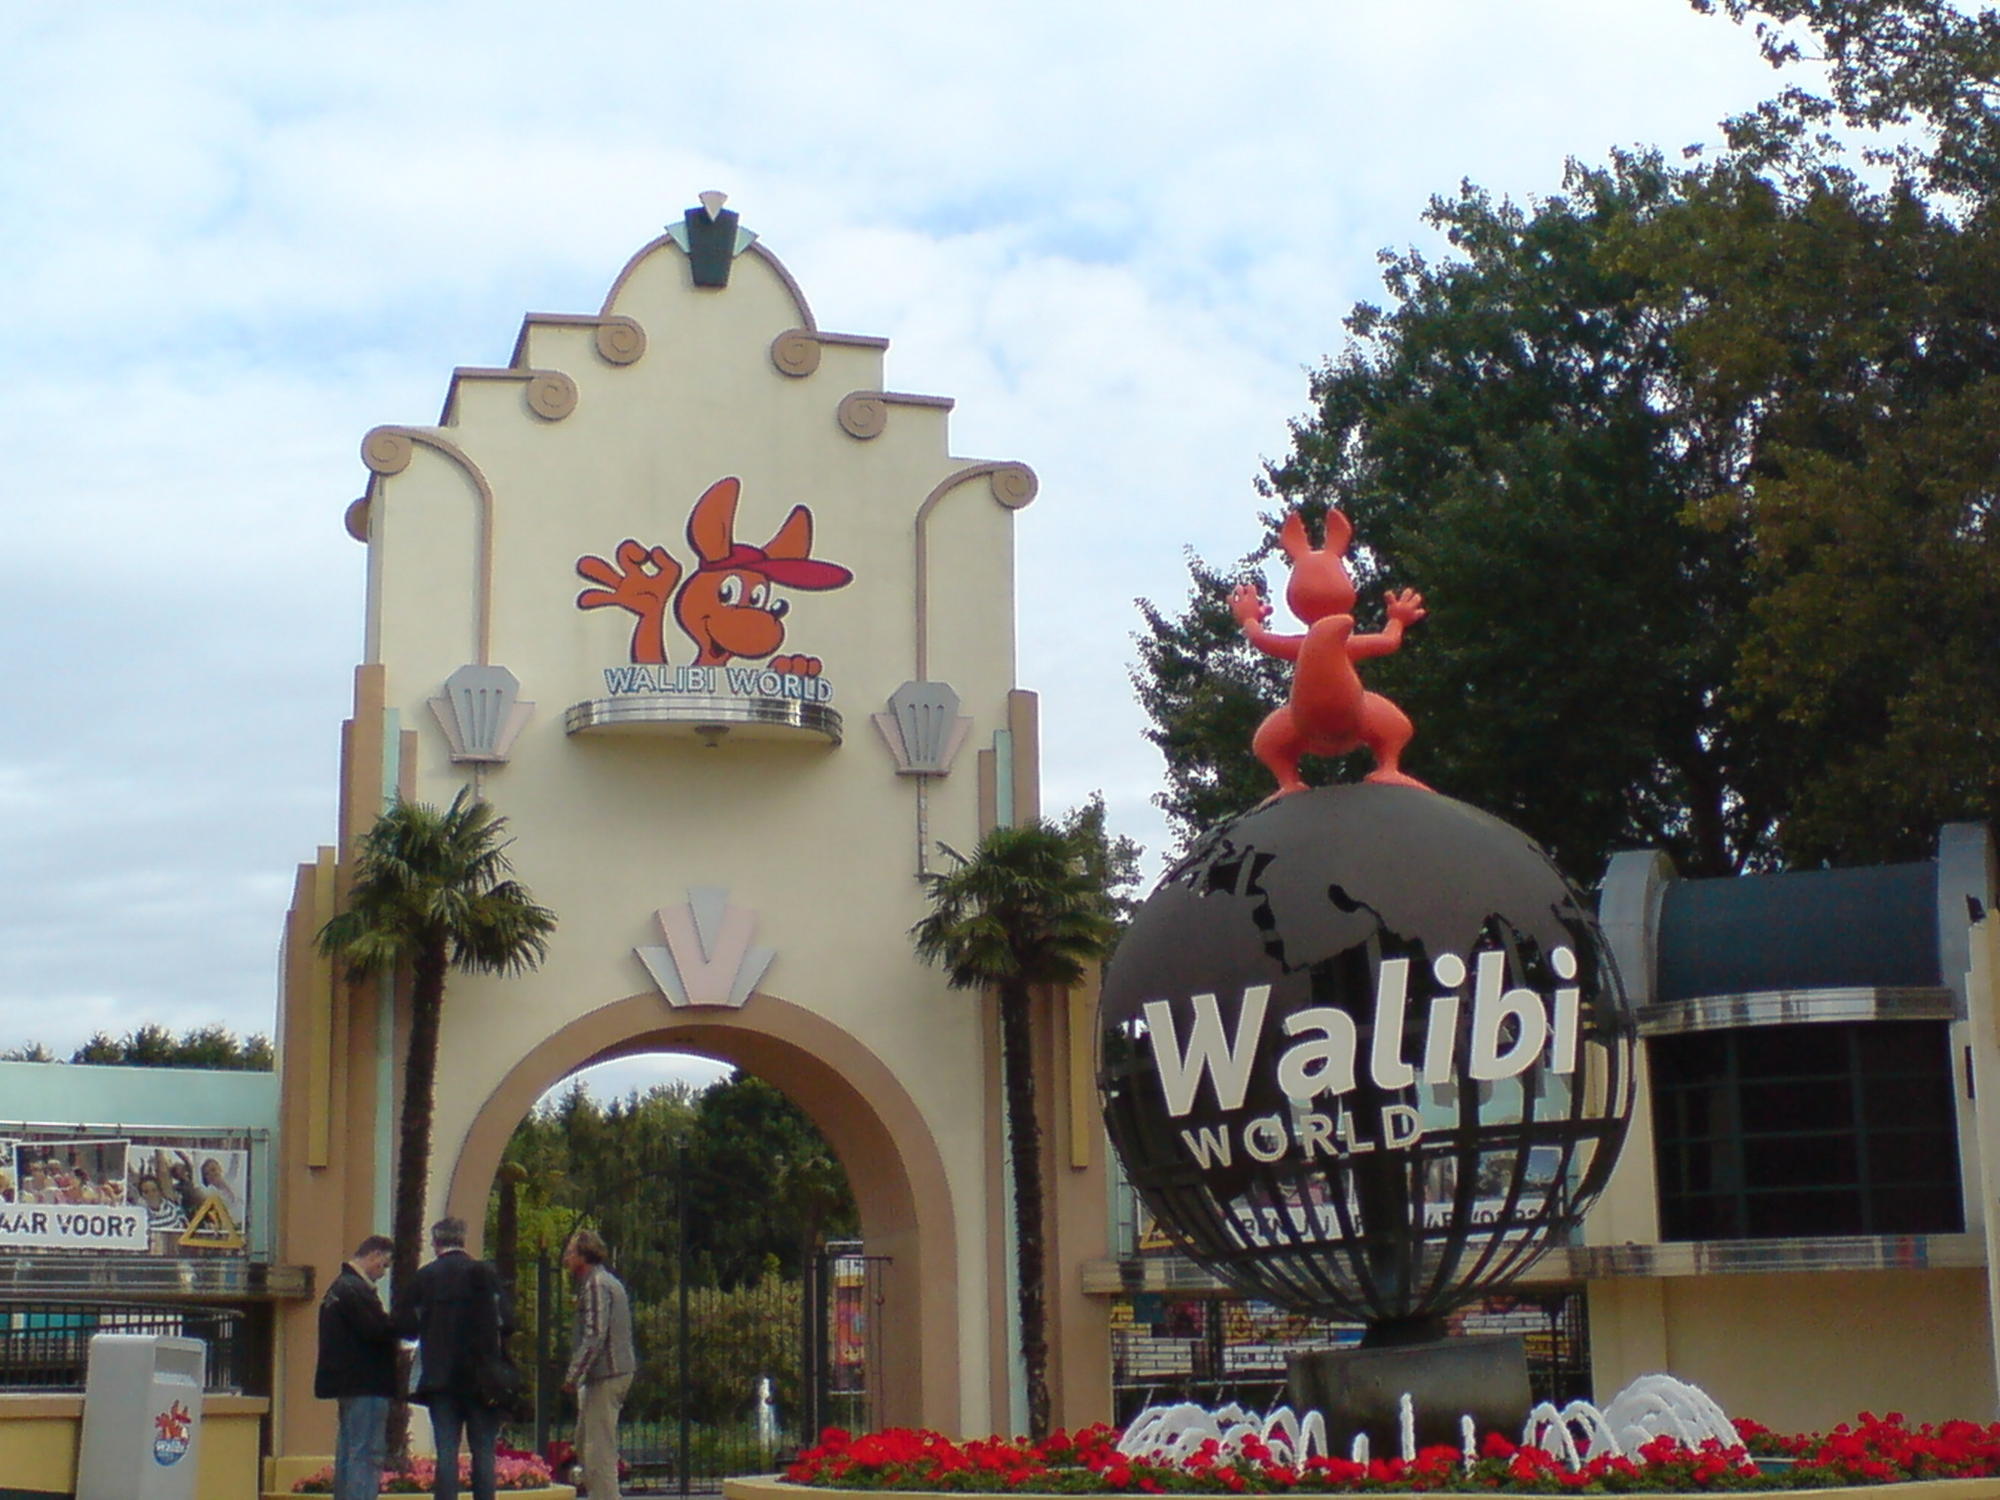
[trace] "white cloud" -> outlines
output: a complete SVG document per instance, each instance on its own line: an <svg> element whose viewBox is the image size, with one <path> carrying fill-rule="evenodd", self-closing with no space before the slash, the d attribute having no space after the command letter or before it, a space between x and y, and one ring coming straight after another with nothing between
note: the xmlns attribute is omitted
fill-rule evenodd
<svg viewBox="0 0 2000 1500"><path fill-rule="evenodd" d="M1179 601L1182 544L1226 560L1253 540L1251 481L1305 401L1304 369L1338 346L1348 306L1377 292L1375 251L1420 238L1423 202L1468 176L1515 195L1552 190L1565 156L1647 139L1675 149L1772 86L1749 38L1677 1L1284 0L1225 15L1186 3L945 7L908 0L718 6L429 0L392 4L209 3L45 8L0 45L0 313L12 354L0 448L0 647L10 702L0 731L0 995L12 1034L61 1046L148 1020L270 1028L278 929L293 866L332 834L333 760L359 637L361 555L338 526L363 477L354 444L376 422L430 420L453 365L504 359L523 312L592 310L623 260L704 188L719 185L797 275L824 327L890 336L893 383L956 397L955 451L1033 463L1044 489L1022 524L1021 676L1044 694L1048 801L1056 809L1102 784L1120 820L1158 846L1161 826L1144 805L1158 772L1126 683L1133 595ZM226 623L247 614L276 628L246 635Z"/></svg>

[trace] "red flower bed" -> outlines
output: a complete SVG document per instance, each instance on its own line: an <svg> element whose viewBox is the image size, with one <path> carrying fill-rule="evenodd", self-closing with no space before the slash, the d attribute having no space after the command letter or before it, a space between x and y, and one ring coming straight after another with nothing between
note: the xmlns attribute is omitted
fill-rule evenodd
<svg viewBox="0 0 2000 1500"><path fill-rule="evenodd" d="M1139 1461L1116 1452L1117 1431L1102 1425L1054 1436L1038 1444L999 1438L955 1442L935 1432L895 1429L856 1437L832 1428L785 1471L786 1481L842 1489L993 1494L1253 1494L1441 1491L1545 1494L1781 1490L2000 1474L2000 1426L1957 1421L1909 1428L1899 1414L1865 1415L1826 1434L1782 1436L1751 1422L1737 1423L1744 1445L1688 1447L1671 1438L1655 1438L1632 1457L1596 1457L1574 1471L1538 1448L1522 1448L1499 1434L1488 1434L1470 1468L1458 1448L1427 1448L1407 1462L1398 1456L1358 1462L1317 1456L1298 1464L1279 1463L1268 1446L1252 1438L1232 1457L1209 1441L1184 1464ZM1777 1474L1759 1467L1756 1455L1783 1456L1790 1464Z"/></svg>

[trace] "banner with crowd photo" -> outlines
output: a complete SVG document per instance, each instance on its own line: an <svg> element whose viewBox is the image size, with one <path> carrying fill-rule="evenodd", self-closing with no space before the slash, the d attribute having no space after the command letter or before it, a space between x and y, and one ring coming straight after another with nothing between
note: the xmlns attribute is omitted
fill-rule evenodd
<svg viewBox="0 0 2000 1500"><path fill-rule="evenodd" d="M126 1203L128 1141L121 1139L91 1139L12 1141L13 1198L0 1206L0 1247L16 1249L145 1251L149 1246L145 1212Z"/></svg>
<svg viewBox="0 0 2000 1500"><path fill-rule="evenodd" d="M16 1203L89 1207L126 1207L128 1140L97 1138L22 1140L14 1143Z"/></svg>
<svg viewBox="0 0 2000 1500"><path fill-rule="evenodd" d="M127 1200L144 1211L156 1253L206 1249L238 1249L244 1245L249 1213L249 1151L165 1141L134 1140L127 1168Z"/></svg>
<svg viewBox="0 0 2000 1500"><path fill-rule="evenodd" d="M11 1204L16 1202L16 1149L20 1143L16 1139L0 1137L0 1204Z"/></svg>

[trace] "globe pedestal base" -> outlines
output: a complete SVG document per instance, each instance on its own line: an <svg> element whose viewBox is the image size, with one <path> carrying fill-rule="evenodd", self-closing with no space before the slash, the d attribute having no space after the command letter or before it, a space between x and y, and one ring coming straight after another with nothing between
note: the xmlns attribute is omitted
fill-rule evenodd
<svg viewBox="0 0 2000 1500"><path fill-rule="evenodd" d="M1472 1417L1477 1435L1498 1431L1511 1436L1521 1431L1532 1403L1523 1340L1513 1336L1478 1336L1390 1346L1302 1352L1288 1360L1288 1394L1294 1412L1320 1411L1334 1452L1344 1455L1356 1432L1366 1432L1373 1456L1386 1457L1401 1453L1401 1398L1407 1393L1413 1402L1416 1446L1462 1446L1461 1417Z"/></svg>

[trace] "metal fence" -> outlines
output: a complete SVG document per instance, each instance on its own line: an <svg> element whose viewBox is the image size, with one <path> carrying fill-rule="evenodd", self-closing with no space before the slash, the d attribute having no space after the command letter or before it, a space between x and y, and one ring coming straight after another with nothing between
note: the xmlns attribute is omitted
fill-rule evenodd
<svg viewBox="0 0 2000 1500"><path fill-rule="evenodd" d="M833 1249L809 1262L806 1285L808 1317L803 1331L805 1379L797 1431L800 1444L811 1445L830 1426L861 1433L880 1427L879 1400L886 1328L885 1278L890 1258L858 1254L858 1245L846 1251Z"/></svg>
<svg viewBox="0 0 2000 1500"><path fill-rule="evenodd" d="M107 1301L80 1300L60 1302L0 1302L0 1391L41 1393L80 1392L84 1389L90 1338L99 1333L171 1335L201 1339L206 1347L204 1389L219 1393L240 1393L248 1387L252 1353L247 1318L241 1311L229 1308L154 1305Z"/></svg>
<svg viewBox="0 0 2000 1500"><path fill-rule="evenodd" d="M723 1289L635 1270L627 1285L633 1308L639 1369L621 1413L620 1452L627 1469L626 1493L714 1493L725 1477L772 1472L829 1425L863 1431L875 1425L884 1334L884 1259L845 1246L810 1257L802 1280L770 1276L752 1285ZM574 1437L574 1399L563 1392L574 1295L559 1265L546 1261L524 1270L516 1295L517 1316L533 1351L522 1351L535 1384L536 1420L507 1432L511 1445L562 1459Z"/></svg>

